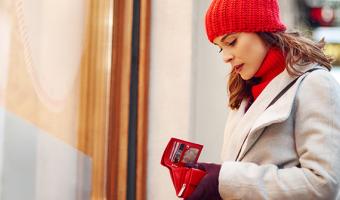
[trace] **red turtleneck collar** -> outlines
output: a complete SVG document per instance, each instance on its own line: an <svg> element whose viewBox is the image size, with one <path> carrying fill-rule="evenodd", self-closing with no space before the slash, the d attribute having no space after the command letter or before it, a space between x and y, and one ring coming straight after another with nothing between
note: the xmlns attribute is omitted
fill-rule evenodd
<svg viewBox="0 0 340 200"><path fill-rule="evenodd" d="M253 97L255 101L259 95L260 95L264 88L268 85L270 81L284 70L286 66L285 62L285 58L281 50L277 48L270 48L267 53L260 67L254 76L256 78L260 80L259 83L256 84L251 87L251 92Z"/></svg>

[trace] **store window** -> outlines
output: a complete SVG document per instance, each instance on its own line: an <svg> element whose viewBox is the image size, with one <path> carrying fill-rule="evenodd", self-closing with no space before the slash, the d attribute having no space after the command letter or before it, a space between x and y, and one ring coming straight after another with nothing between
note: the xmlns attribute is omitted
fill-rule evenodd
<svg viewBox="0 0 340 200"><path fill-rule="evenodd" d="M106 194L106 176L108 124L108 109L112 45L112 0L99 1L91 0L86 1L80 0L69 1L65 0L1 0L0 5L0 177L0 199L6 200L17 199L33 200L38 199L104 199Z"/></svg>

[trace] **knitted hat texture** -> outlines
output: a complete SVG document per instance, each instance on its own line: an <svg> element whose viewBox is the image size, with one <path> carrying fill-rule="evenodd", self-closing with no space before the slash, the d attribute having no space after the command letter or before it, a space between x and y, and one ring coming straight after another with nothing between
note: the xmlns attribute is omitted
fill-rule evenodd
<svg viewBox="0 0 340 200"><path fill-rule="evenodd" d="M205 21L206 27L206 32L209 40L212 42L216 37L227 34L241 32L281 32L286 30L286 26L280 21L279 12L279 8L277 0L213 0L208 9L206 13Z"/></svg>

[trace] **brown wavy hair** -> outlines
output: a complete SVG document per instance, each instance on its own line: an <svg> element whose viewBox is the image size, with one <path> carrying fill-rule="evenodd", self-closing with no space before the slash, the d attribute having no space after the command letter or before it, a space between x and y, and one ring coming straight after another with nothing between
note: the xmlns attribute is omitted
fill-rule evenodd
<svg viewBox="0 0 340 200"><path fill-rule="evenodd" d="M298 32L280 32L276 33L262 32L257 33L262 40L270 47L275 47L281 49L285 56L286 66L287 71L290 75L295 76L300 75L302 72L297 69L296 66L304 66L308 65L312 63L317 63L321 66L325 67L330 71L332 66L331 64L333 60L330 56L325 55L323 50L325 43L323 39L319 42L315 42L303 36ZM248 86L248 81L243 80L239 74L232 71L230 74L228 83L229 97L229 107L232 109L238 109L240 106L243 99L247 98L247 99L251 98L251 94L250 89Z"/></svg>

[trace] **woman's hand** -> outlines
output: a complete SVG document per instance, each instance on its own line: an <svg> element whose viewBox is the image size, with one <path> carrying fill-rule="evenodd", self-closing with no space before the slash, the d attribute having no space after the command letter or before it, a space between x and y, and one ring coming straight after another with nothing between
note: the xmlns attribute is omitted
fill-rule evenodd
<svg viewBox="0 0 340 200"><path fill-rule="evenodd" d="M197 168L206 171L207 173L202 179L197 187L193 193L187 198L184 200L222 200L218 191L218 179L221 166L221 165L210 163L198 163L194 164L189 164L185 165L188 167Z"/></svg>

